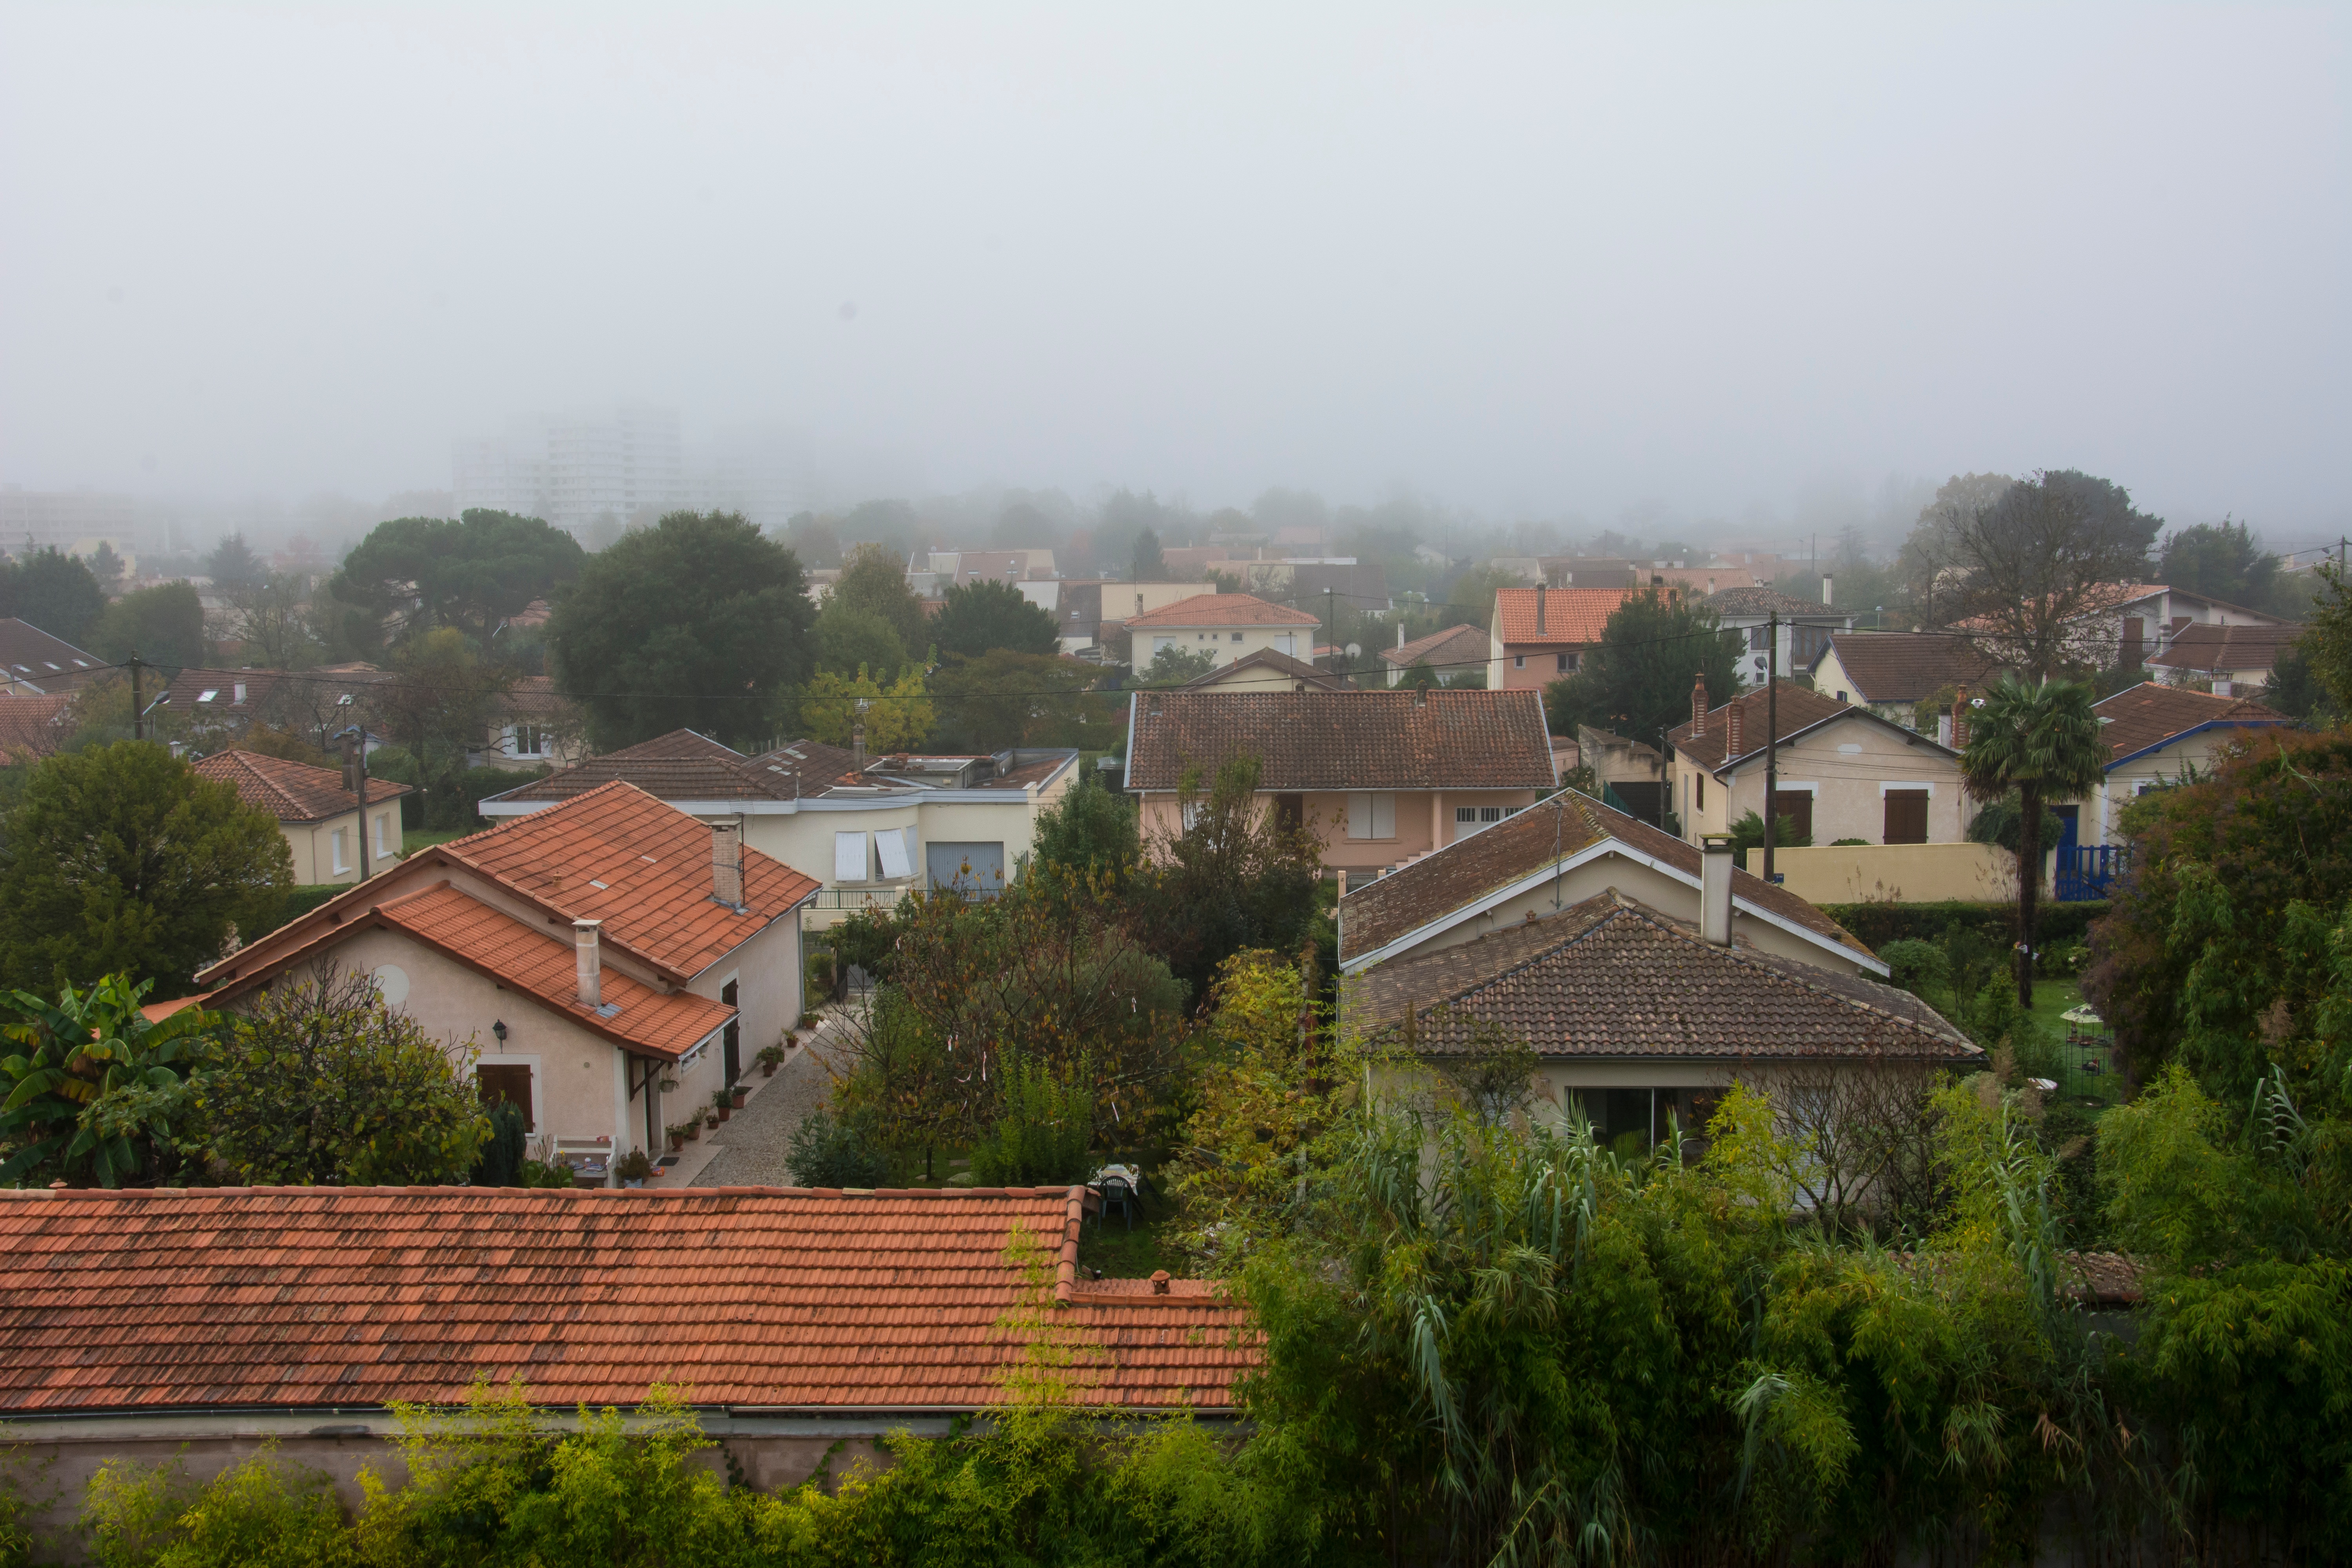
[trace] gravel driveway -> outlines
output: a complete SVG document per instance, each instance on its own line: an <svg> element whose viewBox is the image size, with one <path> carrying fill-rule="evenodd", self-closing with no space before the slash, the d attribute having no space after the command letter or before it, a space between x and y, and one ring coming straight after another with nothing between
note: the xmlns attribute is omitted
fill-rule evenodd
<svg viewBox="0 0 2352 1568"><path fill-rule="evenodd" d="M692 1181L694 1186L746 1185L788 1185L793 1184L786 1155L790 1141L803 1117L829 1103L832 1083L821 1054L826 1044L822 1035L800 1050L726 1122L706 1135L719 1151Z"/></svg>

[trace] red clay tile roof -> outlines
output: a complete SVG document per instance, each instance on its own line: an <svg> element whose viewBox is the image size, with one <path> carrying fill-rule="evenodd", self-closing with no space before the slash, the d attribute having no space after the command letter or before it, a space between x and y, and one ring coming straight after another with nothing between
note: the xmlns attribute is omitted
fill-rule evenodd
<svg viewBox="0 0 2352 1568"><path fill-rule="evenodd" d="M1177 790L1187 767L1197 766L1208 776L1232 756L1249 752L1261 759L1261 790L1552 789L1557 782L1538 692L1533 690L1323 691L1181 690L1139 693L1135 701L1127 784L1129 790Z"/></svg>
<svg viewBox="0 0 2352 1568"><path fill-rule="evenodd" d="M2150 666L2203 671L2215 671L2273 668L2279 656L2297 643L2305 628L2298 625L2275 626L2223 625L2194 623L2179 631L2165 652L2148 660Z"/></svg>
<svg viewBox="0 0 2352 1568"><path fill-rule="evenodd" d="M1496 599L1505 647L1580 647L1598 643L1609 616L1639 590L1605 588L1538 589L1530 587L1499 589ZM1538 599L1542 595L1539 629Z"/></svg>
<svg viewBox="0 0 2352 1568"><path fill-rule="evenodd" d="M244 804L264 809L284 823L313 823L358 810L356 795L346 789L340 771L234 748L205 758L193 765L196 774L233 784ZM411 785L371 777L367 785L370 804L393 799L411 792Z"/></svg>
<svg viewBox="0 0 2352 1568"><path fill-rule="evenodd" d="M67 736L66 720L75 698L73 693L56 695L28 696L0 696L0 765L14 765L40 760L55 753Z"/></svg>
<svg viewBox="0 0 2352 1568"><path fill-rule="evenodd" d="M970 1411L1003 1401L1003 1374L1021 1359L1025 1310L1079 1342L1068 1383L1077 1403L1123 1409L1231 1409L1230 1384L1257 1355L1242 1308L1194 1286L1165 1297L1073 1284L1080 1189L847 1193L730 1187L670 1191L326 1188L0 1192L0 1413L11 1416L108 1411L359 1407L460 1400L476 1374L521 1378L534 1405L635 1404L657 1382L681 1384L694 1405L849 1412ZM1059 1299L1037 1300L1005 1254L1023 1230L1042 1251Z"/></svg>
<svg viewBox="0 0 2352 1568"><path fill-rule="evenodd" d="M1952 684L1981 685L1997 672L1972 639L1957 634L1834 630L1823 653L1835 652L1851 682L1853 700L1864 703L1918 702Z"/></svg>
<svg viewBox="0 0 2352 1568"><path fill-rule="evenodd" d="M1351 889L1340 905L1339 958L1346 964L1458 911L1477 907L1513 885L1609 839L1696 883L1702 868L1699 848L1573 790L1562 790L1547 801L1409 863L1391 874ZM1736 868L1732 887L1736 901L1769 912L1864 959L1875 959L1867 947L1811 902Z"/></svg>
<svg viewBox="0 0 2352 1568"><path fill-rule="evenodd" d="M0 675L16 681L29 683L46 696L79 689L97 676L106 662L20 618L0 618Z"/></svg>
<svg viewBox="0 0 2352 1568"><path fill-rule="evenodd" d="M1126 619L1125 624L1130 630L1171 627L1315 626L1320 624L1318 616L1274 604L1245 594L1210 594L1197 595L1164 607Z"/></svg>
<svg viewBox="0 0 2352 1568"><path fill-rule="evenodd" d="M2187 731L2207 725L2264 727L2289 724L2286 715L2248 699L2221 697L2145 681L2096 703L2094 711L2105 721L2102 737L2111 748L2112 763L2160 745Z"/></svg>
<svg viewBox="0 0 2352 1568"><path fill-rule="evenodd" d="M763 766L717 742L689 730L678 730L640 743L595 757L498 795L499 801L530 802L569 799L614 781L624 781L660 799L670 801L788 800L795 796L792 775L779 768ZM803 779L800 794L815 795L824 787L813 778Z"/></svg>
<svg viewBox="0 0 2352 1568"><path fill-rule="evenodd" d="M1183 682L1183 689L1197 689L1229 684L1237 675L1262 668L1274 671L1321 690L1350 690L1344 678L1271 649L1258 648Z"/></svg>
<svg viewBox="0 0 2352 1568"><path fill-rule="evenodd" d="M1349 983L1348 1011L1370 1039L1395 1038L1408 1005L1415 1015L1414 1049L1444 1056L1482 1048L1475 1025L1496 1026L1544 1056L1721 1060L1822 1058L1959 1061L1983 1054L1967 1037L1909 992L1739 946L1717 948L1690 927L1611 889L1556 915L1497 931L1465 943L1384 963Z"/></svg>
<svg viewBox="0 0 2352 1568"><path fill-rule="evenodd" d="M1426 662L1442 674L1475 667L1484 668L1491 655L1491 634L1487 628L1467 625L1449 627L1409 642L1399 647L1381 648L1379 655L1387 663L1402 669L1418 662Z"/></svg>
<svg viewBox="0 0 2352 1568"><path fill-rule="evenodd" d="M1766 750L1768 724L1767 692L1760 687L1709 711L1705 734L1696 734L1689 720L1667 732L1669 741L1679 754L1713 772L1738 759L1727 757L1730 709L1737 704L1742 711L1742 757L1759 755ZM1808 728L1836 718L1864 715L1867 711L1784 680L1778 683L1777 723L1779 740L1783 743Z"/></svg>

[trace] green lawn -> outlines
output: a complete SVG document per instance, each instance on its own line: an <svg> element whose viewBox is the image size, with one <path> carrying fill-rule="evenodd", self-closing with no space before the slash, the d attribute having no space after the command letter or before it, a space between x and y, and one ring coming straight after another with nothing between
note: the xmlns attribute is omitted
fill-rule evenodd
<svg viewBox="0 0 2352 1568"><path fill-rule="evenodd" d="M1188 1273L1186 1262L1163 1243L1164 1233L1172 1228L1173 1214L1164 1204L1142 1205L1130 1231L1121 1215L1088 1216L1082 1230L1078 1252L1080 1268L1099 1269L1106 1278L1145 1278L1161 1268L1180 1277Z"/></svg>
<svg viewBox="0 0 2352 1568"><path fill-rule="evenodd" d="M2081 1004L2084 999L2076 981L2071 978L2040 978L2035 981L2032 1015L2038 1023L2063 1038L2069 1026L2063 1019L2063 1014Z"/></svg>
<svg viewBox="0 0 2352 1568"><path fill-rule="evenodd" d="M474 829L404 829L402 858L413 855L424 848L470 836Z"/></svg>

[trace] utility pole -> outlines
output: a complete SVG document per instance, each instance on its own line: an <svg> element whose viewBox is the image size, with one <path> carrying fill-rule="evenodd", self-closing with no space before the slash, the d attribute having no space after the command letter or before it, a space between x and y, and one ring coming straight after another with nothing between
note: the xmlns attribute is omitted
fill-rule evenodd
<svg viewBox="0 0 2352 1568"><path fill-rule="evenodd" d="M141 662L134 647L131 652L128 661L131 685L131 702L133 717L134 740L144 741L144 731L141 679Z"/></svg>
<svg viewBox="0 0 2352 1568"><path fill-rule="evenodd" d="M1777 665L1778 617L1776 610L1768 618L1768 669L1766 797L1763 813L1763 878L1769 884L1774 879L1775 797L1777 791Z"/></svg>

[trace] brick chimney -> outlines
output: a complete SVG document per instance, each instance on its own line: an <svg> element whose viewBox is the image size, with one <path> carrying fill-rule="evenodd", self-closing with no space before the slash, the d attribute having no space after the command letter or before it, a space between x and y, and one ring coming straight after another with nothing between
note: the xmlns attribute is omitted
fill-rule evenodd
<svg viewBox="0 0 2352 1568"><path fill-rule="evenodd" d="M1536 589L1537 629L1539 636L1545 633L1547 626L1546 617L1547 586L1543 584L1538 584Z"/></svg>
<svg viewBox="0 0 2352 1568"><path fill-rule="evenodd" d="M1691 698L1691 709L1694 738L1702 737L1706 733L1708 708L1707 694L1703 673L1696 678Z"/></svg>
<svg viewBox="0 0 2352 1568"><path fill-rule="evenodd" d="M1726 761L1744 754L1744 704L1735 698L1727 705L1727 737Z"/></svg>
<svg viewBox="0 0 2352 1568"><path fill-rule="evenodd" d="M1969 699L1966 687L1957 688L1952 710L1953 750L1964 751L1968 743L1969 731L1968 717Z"/></svg>
<svg viewBox="0 0 2352 1568"><path fill-rule="evenodd" d="M742 857L739 826L731 824L714 824L712 829L712 849L713 900L734 909L743 908Z"/></svg>
<svg viewBox="0 0 2352 1568"><path fill-rule="evenodd" d="M577 995L580 1005L593 1009L601 1005L601 979L600 920L574 920Z"/></svg>

